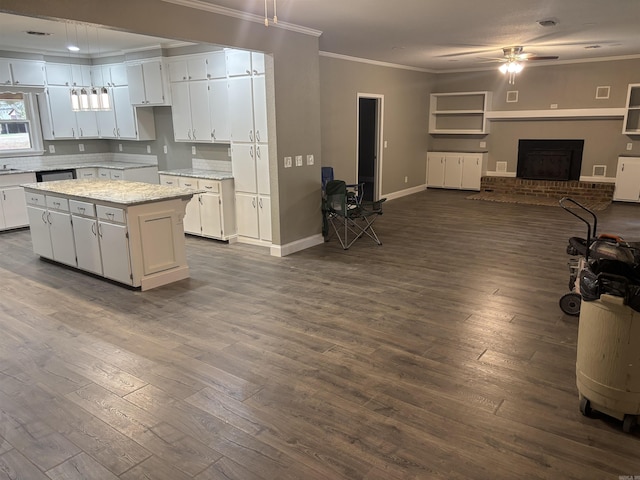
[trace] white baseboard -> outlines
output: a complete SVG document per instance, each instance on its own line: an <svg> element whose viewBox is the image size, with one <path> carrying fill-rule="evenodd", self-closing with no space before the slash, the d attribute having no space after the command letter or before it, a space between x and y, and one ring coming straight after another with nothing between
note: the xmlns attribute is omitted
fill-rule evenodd
<svg viewBox="0 0 640 480"><path fill-rule="evenodd" d="M403 190L383 195L381 196L387 200L391 200L399 198L416 193L426 190L426 184L425 184Z"/></svg>
<svg viewBox="0 0 640 480"><path fill-rule="evenodd" d="M516 177L516 172L505 172L491 171L487 171L484 176L501 177Z"/></svg>
<svg viewBox="0 0 640 480"><path fill-rule="evenodd" d="M270 256L283 257L314 246L324 243L324 237L320 234L312 236L295 241L285 245L271 245L270 250Z"/></svg>

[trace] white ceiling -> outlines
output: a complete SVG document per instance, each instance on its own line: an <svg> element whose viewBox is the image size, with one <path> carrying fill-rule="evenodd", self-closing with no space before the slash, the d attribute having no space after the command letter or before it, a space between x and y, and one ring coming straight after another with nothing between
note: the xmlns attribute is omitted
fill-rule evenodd
<svg viewBox="0 0 640 480"><path fill-rule="evenodd" d="M485 59L502 57L502 47L522 45L527 52L542 56L557 55L560 59L536 62L537 64L619 57L640 56L640 0L495 0L276 0L279 25L264 28L286 27L291 24L321 31L320 51L439 72L491 67ZM74 41L77 33L79 46L90 45L91 54L132 50L161 45L170 47L171 41L110 31L101 31L81 25L58 23L0 15L0 49L29 49L42 53L54 51L66 52L67 37ZM264 0L162 0L176 3L200 5L205 8L219 6L252 15L255 22L264 20ZM30 37L22 32L26 30L51 31L54 35L46 37ZM543 27L537 23L542 20L555 20L556 27ZM269 17L273 16L273 0L267 0ZM100 41L90 44L96 36Z"/></svg>

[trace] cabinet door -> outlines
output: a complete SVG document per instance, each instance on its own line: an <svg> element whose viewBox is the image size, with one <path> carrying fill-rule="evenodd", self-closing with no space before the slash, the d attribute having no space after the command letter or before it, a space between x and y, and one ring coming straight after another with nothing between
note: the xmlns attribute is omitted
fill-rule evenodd
<svg viewBox="0 0 640 480"><path fill-rule="evenodd" d="M185 233L197 234L197 235L201 234L201 222L200 199L201 195L194 195L187 205L186 208L185 215L183 219L183 225Z"/></svg>
<svg viewBox="0 0 640 480"><path fill-rule="evenodd" d="M49 222L51 239L51 243L53 251L53 259L57 261L68 265L77 266L72 224L71 221L71 215L68 213L49 210L47 216Z"/></svg>
<svg viewBox="0 0 640 480"><path fill-rule="evenodd" d="M191 114L190 109L189 86L188 82L171 83L172 106L171 107L174 132L174 137L176 141L191 141Z"/></svg>
<svg viewBox="0 0 640 480"><path fill-rule="evenodd" d="M481 185L482 167L482 155L475 155L464 155L462 158L462 169L461 188L471 190L480 190Z"/></svg>
<svg viewBox="0 0 640 480"><path fill-rule="evenodd" d="M227 79L209 80L209 90L208 94L211 129L211 139L215 142L229 142L230 138L229 111L229 106L227 92Z"/></svg>
<svg viewBox="0 0 640 480"><path fill-rule="evenodd" d="M187 81L188 79L187 60L172 60L168 65L169 82L178 82Z"/></svg>
<svg viewBox="0 0 640 480"><path fill-rule="evenodd" d="M269 195L270 193L269 159L268 145L262 144L264 145L256 145L255 149L256 163L257 192L261 194Z"/></svg>
<svg viewBox="0 0 640 480"><path fill-rule="evenodd" d="M76 168L76 178L79 179L93 179L97 178L97 169L93 167L86 167L82 168Z"/></svg>
<svg viewBox="0 0 640 480"><path fill-rule="evenodd" d="M202 234L211 237L222 238L222 229L220 205L220 195L211 193L200 194L200 210L201 230Z"/></svg>
<svg viewBox="0 0 640 480"><path fill-rule="evenodd" d="M159 176L159 183L162 185L175 186L179 186L178 177L167 175L162 174L160 175Z"/></svg>
<svg viewBox="0 0 640 480"><path fill-rule="evenodd" d="M255 141L266 143L268 140L267 117L266 88L264 75L257 77L253 77L253 109L254 121Z"/></svg>
<svg viewBox="0 0 640 480"><path fill-rule="evenodd" d="M212 79L226 79L226 67L225 54L222 50L218 52L210 53L206 55L207 78Z"/></svg>
<svg viewBox="0 0 640 480"><path fill-rule="evenodd" d="M130 285L132 284L129 248L126 226L100 221L98 221L98 230L104 277Z"/></svg>
<svg viewBox="0 0 640 480"><path fill-rule="evenodd" d="M146 104L145 86L143 72L143 68L141 64L137 64L133 65L127 65L126 68L128 84L128 91L131 105L142 105Z"/></svg>
<svg viewBox="0 0 640 480"><path fill-rule="evenodd" d="M207 80L207 64L206 59L204 55L199 55L194 57L188 58L187 63L188 80L192 81L197 80Z"/></svg>
<svg viewBox="0 0 640 480"><path fill-rule="evenodd" d="M71 85L71 70L70 65L64 64L46 63L46 79L48 85L67 86L67 87Z"/></svg>
<svg viewBox="0 0 640 480"><path fill-rule="evenodd" d="M229 105L233 106L230 110L230 123L231 139L236 142L254 142L253 117L252 82L251 77L238 77L229 79L228 86L228 97Z"/></svg>
<svg viewBox="0 0 640 480"><path fill-rule="evenodd" d="M115 64L109 66L109 72L110 82L112 86L124 86L128 85L127 70L125 64ZM102 76L107 76L104 72Z"/></svg>
<svg viewBox="0 0 640 480"><path fill-rule="evenodd" d="M226 67L228 76L236 76L251 75L251 52L242 50L227 49L226 52Z"/></svg>
<svg viewBox="0 0 640 480"><path fill-rule="evenodd" d="M232 166L235 185L235 190L244 192L257 193L256 161L255 161L254 144L234 144L232 147Z"/></svg>
<svg viewBox="0 0 640 480"><path fill-rule="evenodd" d="M7 225L5 220L4 211L4 207L5 209L4 203L1 197L0 198L0 230L3 230L7 228Z"/></svg>
<svg viewBox="0 0 640 480"><path fill-rule="evenodd" d="M68 88L52 86L47 89L47 101L48 99L53 134L56 139L71 138L75 138L77 129L75 112L71 108L70 92Z"/></svg>
<svg viewBox="0 0 640 480"><path fill-rule="evenodd" d="M12 82L10 66L10 63L8 59L0 59L0 84L5 85L10 85Z"/></svg>
<svg viewBox="0 0 640 480"><path fill-rule="evenodd" d="M620 158L618 162L615 184L614 200L627 201L637 202L640 198L640 160L636 159L630 159Z"/></svg>
<svg viewBox="0 0 640 480"><path fill-rule="evenodd" d="M129 87L125 86L121 86L119 87L114 87L112 91L113 105L113 109L115 114L116 124L116 130L118 138L137 139L137 133L134 107L130 104Z"/></svg>
<svg viewBox="0 0 640 480"><path fill-rule="evenodd" d="M444 156L439 154L428 154L427 163L427 187L443 187L444 185L445 165L444 160Z"/></svg>
<svg viewBox="0 0 640 480"><path fill-rule="evenodd" d="M447 188L460 188L462 179L462 159L460 155L445 155L445 163L444 186Z"/></svg>
<svg viewBox="0 0 640 480"><path fill-rule="evenodd" d="M208 81L202 81L188 82L191 116L192 131L191 133L193 141L204 142L211 142L211 128L208 97Z"/></svg>
<svg viewBox="0 0 640 480"><path fill-rule="evenodd" d="M259 52L251 52L252 70L253 75L265 74L265 65L264 54Z"/></svg>
<svg viewBox="0 0 640 480"><path fill-rule="evenodd" d="M32 244L34 253L38 255L49 259L53 258L53 253L50 235L49 223L47 217L47 210L39 207L27 206L27 212L29 221Z"/></svg>
<svg viewBox="0 0 640 480"><path fill-rule="evenodd" d="M145 103L150 105L163 104L165 100L164 95L162 73L162 66L161 61L150 61L142 64L144 83L144 88L146 101Z"/></svg>
<svg viewBox="0 0 640 480"><path fill-rule="evenodd" d="M22 227L29 224L29 219L27 213L25 197L24 191L22 187L16 186L14 187L7 187L2 192L2 199L4 214L4 219L5 227L8 228Z"/></svg>
<svg viewBox="0 0 640 480"><path fill-rule="evenodd" d="M96 111L78 111L80 112L75 112L76 116L77 128L77 138L97 138L99 134Z"/></svg>
<svg viewBox="0 0 640 480"><path fill-rule="evenodd" d="M98 236L98 223L96 219L83 217L72 215L73 225L73 232L76 249L77 263L78 268L100 275L102 275L102 266Z"/></svg>
<svg viewBox="0 0 640 480"><path fill-rule="evenodd" d="M82 87L89 87L91 84L90 65L83 65L71 64L71 77L73 86Z"/></svg>
<svg viewBox="0 0 640 480"><path fill-rule="evenodd" d="M103 138L107 138L114 139L118 137L117 132L116 113L113 96L113 88L108 88L112 109L107 111L97 111L96 114L99 136Z"/></svg>
<svg viewBox="0 0 640 480"><path fill-rule="evenodd" d="M256 195L241 193L236 193L236 204L237 226L237 231L238 235L253 238L259 238L258 204L257 197Z"/></svg>
<svg viewBox="0 0 640 480"><path fill-rule="evenodd" d="M18 85L39 86L45 86L44 64L42 62L23 60L11 60L11 66L14 84Z"/></svg>
<svg viewBox="0 0 640 480"><path fill-rule="evenodd" d="M260 238L261 240L270 241L272 240L271 211L271 207L270 196L258 195L258 210L259 222Z"/></svg>

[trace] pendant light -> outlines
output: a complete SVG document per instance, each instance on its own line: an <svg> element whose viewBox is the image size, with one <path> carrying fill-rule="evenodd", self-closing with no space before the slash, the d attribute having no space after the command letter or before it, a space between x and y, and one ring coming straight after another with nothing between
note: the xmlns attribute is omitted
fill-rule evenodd
<svg viewBox="0 0 640 480"><path fill-rule="evenodd" d="M112 109L111 102L108 90L104 84L104 78L103 83L101 87L96 89L96 93L98 97L98 105L97 110L108 111ZM96 41L98 49L98 57L102 56L101 55L101 46L99 38L99 29L95 26L96 34Z"/></svg>
<svg viewBox="0 0 640 480"><path fill-rule="evenodd" d="M264 0L265 15L264 22L265 26L267 27L269 26L268 9L268 0ZM277 0L273 0L273 24L277 24L278 23L277 16Z"/></svg>

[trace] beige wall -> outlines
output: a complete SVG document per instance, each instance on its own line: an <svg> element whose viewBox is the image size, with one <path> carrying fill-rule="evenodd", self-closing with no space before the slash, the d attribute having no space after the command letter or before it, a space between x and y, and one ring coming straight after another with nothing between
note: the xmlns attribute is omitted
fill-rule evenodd
<svg viewBox="0 0 640 480"><path fill-rule="evenodd" d="M132 32L155 36L263 51L273 56L273 74L275 81L272 87L275 104L275 122L278 140L269 146L272 171L272 201L274 216L273 244L282 245L320 233L320 170L321 158L318 41L316 37L239 19L154 0L74 0L0 0L0 10L10 13L87 22ZM285 169L281 160L284 156L315 154L316 165Z"/></svg>
<svg viewBox="0 0 640 480"><path fill-rule="evenodd" d="M517 77L514 85L509 85L505 77L496 70L477 72L442 74L437 75L435 92L474 91L493 91L492 110L549 110L551 104L557 104L557 109L574 109L621 108L625 106L628 83L640 83L640 59L623 60L560 65L552 63L528 65ZM598 120L574 119L565 120L491 121L489 135L467 136L445 135L432 136L429 150L480 150L479 141L486 141L489 154L489 171L495 170L496 161L507 161L509 172L516 172L518 139L543 138L585 139L585 146L581 176L592 176L593 165L606 165L609 178L615 176L618 155L630 153L640 155L640 137L622 135L622 117L611 120ZM597 86L610 86L610 98L603 100L595 98ZM518 103L506 103L506 92L518 90ZM634 144L631 153L626 150L626 143Z"/></svg>
<svg viewBox="0 0 640 480"><path fill-rule="evenodd" d="M428 120L429 94L432 88L433 74L351 61L325 56L320 56L320 86L322 102L322 146L323 166L333 166L335 177L350 182L357 181L357 101L358 93L384 96L383 136L388 146L382 153L382 183L381 196L424 184L427 146L428 142ZM403 182L406 175L408 182Z"/></svg>

